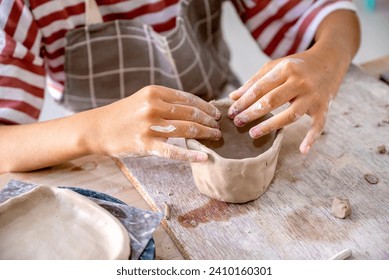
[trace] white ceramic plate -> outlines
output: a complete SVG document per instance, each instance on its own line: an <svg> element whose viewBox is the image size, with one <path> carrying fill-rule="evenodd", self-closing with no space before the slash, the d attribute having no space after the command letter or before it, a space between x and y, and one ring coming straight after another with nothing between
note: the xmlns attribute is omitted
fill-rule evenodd
<svg viewBox="0 0 389 280"><path fill-rule="evenodd" d="M39 186L30 191L9 200L0 205L0 259L46 259L59 259L63 260L74 259L88 259L92 260L101 259L128 259L130 254L130 241L127 231L121 223L105 209L81 195L69 190L53 187Z"/></svg>

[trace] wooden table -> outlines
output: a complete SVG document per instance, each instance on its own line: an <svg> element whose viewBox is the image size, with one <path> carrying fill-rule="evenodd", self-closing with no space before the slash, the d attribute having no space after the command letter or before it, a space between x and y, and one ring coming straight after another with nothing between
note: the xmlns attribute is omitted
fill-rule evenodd
<svg viewBox="0 0 389 280"><path fill-rule="evenodd" d="M226 204L211 200L196 191L188 163L149 158L131 159L117 162L131 182L123 174L112 159L107 157L89 156L56 166L33 172L0 174L0 187L4 186L11 178L39 184L75 186L107 193L139 208L163 211L163 203L168 202L172 209L171 219L163 221L164 229L160 226L155 233L157 259L211 259L215 258L240 259L254 258L259 259L325 259L347 247L354 249L354 259L389 258L389 154L379 154L376 148L384 143L389 150L389 87L352 66L328 115L326 131L308 156L298 154L298 146L307 129L308 119L304 119L286 128L283 144L275 177L268 191L256 201L241 205ZM338 220L331 216L329 208L333 196L349 196L355 212L348 220ZM370 185L364 177L368 172L380 179L378 184Z"/></svg>

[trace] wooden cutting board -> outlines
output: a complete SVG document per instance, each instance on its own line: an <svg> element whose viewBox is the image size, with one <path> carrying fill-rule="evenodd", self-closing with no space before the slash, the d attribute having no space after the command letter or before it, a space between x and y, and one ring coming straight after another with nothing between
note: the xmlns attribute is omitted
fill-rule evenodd
<svg viewBox="0 0 389 280"><path fill-rule="evenodd" d="M389 151L389 87L352 66L329 113L325 132L307 156L300 155L298 148L309 126L309 118L303 118L298 122L286 128L275 176L267 192L255 201L244 204L228 204L211 199L196 190L189 163L162 159L154 157L130 158L118 161L119 166L154 210L164 211L164 202L171 206L171 216L169 220L164 220L164 226L185 258L192 259L327 259L347 248L351 248L354 259L389 259L389 154L380 154L377 150L378 146L385 145ZM331 203L334 196L349 198L353 208L353 213L348 219L337 219L331 215ZM365 174L372 174L380 181L376 184L371 184L364 178Z"/></svg>

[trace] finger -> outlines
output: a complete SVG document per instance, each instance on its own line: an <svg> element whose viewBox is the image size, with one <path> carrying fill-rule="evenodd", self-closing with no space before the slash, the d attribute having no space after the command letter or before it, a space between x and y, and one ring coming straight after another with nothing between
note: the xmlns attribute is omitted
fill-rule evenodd
<svg viewBox="0 0 389 280"><path fill-rule="evenodd" d="M241 87L242 88L239 88L229 94L229 98L235 101L237 100L244 94L245 90Z"/></svg>
<svg viewBox="0 0 389 280"><path fill-rule="evenodd" d="M155 137L160 137L164 138L171 137L185 138L200 139L204 139L217 140L221 138L221 131L218 129L208 127L194 122L178 120L171 120L167 121L163 120L158 124L153 125L149 127L153 132Z"/></svg>
<svg viewBox="0 0 389 280"><path fill-rule="evenodd" d="M219 128L219 123L212 117L205 113L201 110L195 107L181 105L167 104L166 102L162 109L160 116L166 120L184 120L194 122L210 127L215 128Z"/></svg>
<svg viewBox="0 0 389 280"><path fill-rule="evenodd" d="M271 68L264 66L252 77L242 85L242 86L231 93L229 95L230 98L235 101L239 99L251 86L268 72L272 69Z"/></svg>
<svg viewBox="0 0 389 280"><path fill-rule="evenodd" d="M257 119L266 114L270 112L284 104L292 100L296 95L296 91L292 90L291 86L288 85L288 83L284 83L284 84L272 90L264 96L262 97L247 109L239 114L234 118L234 122L236 126L241 127L250 122Z"/></svg>
<svg viewBox="0 0 389 280"><path fill-rule="evenodd" d="M249 133L251 137L255 139L267 134L268 134L281 128L298 120L305 112L303 104L296 101L285 110L274 116L264 121L250 129Z"/></svg>
<svg viewBox="0 0 389 280"><path fill-rule="evenodd" d="M260 77L258 74L256 74L243 85L242 86L231 93L229 94L229 98L231 98L233 100L237 100L253 85L256 81L260 79L261 75Z"/></svg>
<svg viewBox="0 0 389 280"><path fill-rule="evenodd" d="M287 79L279 72L279 67L275 67L258 80L252 84L240 98L229 108L228 113L229 118L233 118L240 113L248 108L252 105L259 99L270 91L284 83Z"/></svg>
<svg viewBox="0 0 389 280"><path fill-rule="evenodd" d="M316 140L317 140L323 132L326 119L325 118L325 114L320 113L311 117L312 119L312 123L310 128L300 146L300 152L304 154L307 154Z"/></svg>
<svg viewBox="0 0 389 280"><path fill-rule="evenodd" d="M197 151L189 150L169 144L168 144L164 142L158 142L158 144L156 145L152 154L155 155L171 159L188 161L191 162L204 162L208 160L208 155L205 153Z"/></svg>
<svg viewBox="0 0 389 280"><path fill-rule="evenodd" d="M263 77L261 71L260 71L259 75L261 78L251 85L249 89L231 106L228 112L228 117L233 118L244 110L250 106L261 97L268 93L271 90L284 83L287 79L290 72L290 65L295 64L299 64L303 62L302 60L294 58L286 58L277 62L273 68L273 63L265 69ZM267 72L265 72L267 69L271 69Z"/></svg>
<svg viewBox="0 0 389 280"><path fill-rule="evenodd" d="M174 91L174 94L168 94L163 96L163 101L167 102L168 103L184 105L195 107L201 110L205 113L214 118L217 120L220 119L221 115L220 111L213 105L194 95L186 92L180 91L176 90L178 91Z"/></svg>

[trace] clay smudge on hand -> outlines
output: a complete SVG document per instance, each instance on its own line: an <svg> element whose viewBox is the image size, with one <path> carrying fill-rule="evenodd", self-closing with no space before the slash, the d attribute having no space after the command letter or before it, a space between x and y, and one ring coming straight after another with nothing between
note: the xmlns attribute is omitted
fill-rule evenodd
<svg viewBox="0 0 389 280"><path fill-rule="evenodd" d="M277 78L280 74L281 71L285 65L290 63L295 64L299 64L303 63L303 60L295 58L287 58L278 63L274 68L264 75L263 80L263 82L271 82L277 79Z"/></svg>
<svg viewBox="0 0 389 280"><path fill-rule="evenodd" d="M254 99L259 95L256 93L261 91L263 86L262 85L266 83L272 83L276 82L280 75L285 65L290 63L293 64L299 64L303 63L303 59L293 58L286 58L277 64L268 72L261 78L250 86L245 93L243 93L241 97L245 96L249 96L248 99L254 104ZM233 119L243 111L243 108L237 108L235 103L228 111L228 117ZM247 83L239 89L240 93L246 86ZM263 99L264 102L267 100ZM241 122L241 126L243 125ZM266 105L262 104L260 105Z"/></svg>
<svg viewBox="0 0 389 280"><path fill-rule="evenodd" d="M176 130L176 127L172 125L167 125L169 126L151 126L150 129L157 132L168 133L170 133Z"/></svg>

